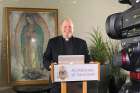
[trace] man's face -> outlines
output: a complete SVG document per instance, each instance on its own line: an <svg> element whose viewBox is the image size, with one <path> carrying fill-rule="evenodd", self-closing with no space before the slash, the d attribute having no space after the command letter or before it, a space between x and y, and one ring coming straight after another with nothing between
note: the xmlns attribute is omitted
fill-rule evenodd
<svg viewBox="0 0 140 93"><path fill-rule="evenodd" d="M71 20L65 20L62 24L62 28L61 31L62 29L62 34L64 38L68 38L72 37L73 33L73 24Z"/></svg>

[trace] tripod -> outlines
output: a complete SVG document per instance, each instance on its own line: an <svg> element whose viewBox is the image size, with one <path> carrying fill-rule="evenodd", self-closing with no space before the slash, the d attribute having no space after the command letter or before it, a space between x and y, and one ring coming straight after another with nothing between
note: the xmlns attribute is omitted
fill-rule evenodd
<svg viewBox="0 0 140 93"><path fill-rule="evenodd" d="M121 93L140 93L140 72L132 72L131 70L130 75L130 82L127 83L123 85L120 91L118 92Z"/></svg>

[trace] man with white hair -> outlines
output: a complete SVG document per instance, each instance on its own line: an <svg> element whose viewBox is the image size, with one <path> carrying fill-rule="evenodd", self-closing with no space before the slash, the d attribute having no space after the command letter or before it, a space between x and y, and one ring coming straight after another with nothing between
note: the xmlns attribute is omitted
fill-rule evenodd
<svg viewBox="0 0 140 93"><path fill-rule="evenodd" d="M60 36L55 37L49 40L48 45L43 57L43 63L46 68L46 69L50 70L51 67L49 66L53 63L57 63L58 61L58 56L61 55L84 55L85 57L85 63L89 62L90 61L90 57L89 57L87 45L85 41L79 38L73 36L73 23L71 19L69 18L65 19L62 23L61 28L62 35ZM57 83L53 84L53 86L51 90L51 93L61 93L60 90L60 83ZM76 90L75 93L77 93Z"/></svg>

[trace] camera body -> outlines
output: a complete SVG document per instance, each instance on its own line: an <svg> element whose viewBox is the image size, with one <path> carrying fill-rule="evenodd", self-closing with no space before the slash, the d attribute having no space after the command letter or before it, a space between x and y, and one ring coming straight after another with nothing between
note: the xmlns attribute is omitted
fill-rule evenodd
<svg viewBox="0 0 140 93"><path fill-rule="evenodd" d="M119 2L123 4L128 4L132 7L125 11L120 13L116 13L109 16L108 17L106 21L106 31L108 36L113 39L120 40L121 40L122 49L119 53L114 55L113 62L114 65L119 66L128 71L130 71L130 82L125 83L120 90L119 93L140 93L140 57L140 0L119 0Z"/></svg>
<svg viewBox="0 0 140 93"><path fill-rule="evenodd" d="M106 21L106 29L108 36L112 38L113 39L121 39L135 37L140 36L140 30L139 32L140 28L140 1L139 3L135 3L137 4L132 6L132 7L125 11L120 13L116 13L109 16L108 17ZM135 1L137 0L132 0Z"/></svg>
<svg viewBox="0 0 140 93"><path fill-rule="evenodd" d="M108 17L106 21L106 31L109 37L113 39L121 40L122 47L123 49L116 55L115 55L113 63L115 64L113 65L117 65L129 71L133 71L140 72L140 0L121 0L118 2L124 3L124 2L128 4L132 5L132 7L125 11L120 13L116 13L109 16Z"/></svg>
<svg viewBox="0 0 140 93"><path fill-rule="evenodd" d="M122 50L118 53L114 55L113 59L113 63L114 65L119 66L124 69L128 71L130 71L130 82L124 84L119 92L120 93L140 93L140 57L140 0L119 0L119 2L123 4L128 4L132 6L127 10L123 12L119 13L116 13L109 16L108 17L106 21L106 32L109 37L113 39L120 40L121 40Z"/></svg>

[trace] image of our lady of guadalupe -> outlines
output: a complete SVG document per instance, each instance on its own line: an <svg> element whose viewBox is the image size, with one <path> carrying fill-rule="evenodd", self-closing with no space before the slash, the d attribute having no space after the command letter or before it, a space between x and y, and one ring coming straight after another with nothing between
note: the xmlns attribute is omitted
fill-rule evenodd
<svg viewBox="0 0 140 93"><path fill-rule="evenodd" d="M25 19L26 23L23 28L21 32L21 49L23 56L24 65L25 77L26 78L34 79L38 77L39 78L40 73L38 72L42 65L41 64L42 58L43 48L44 38L44 34L43 30L39 24L37 24L37 23L34 18L36 18L31 14L27 14L26 16L25 14Z"/></svg>

